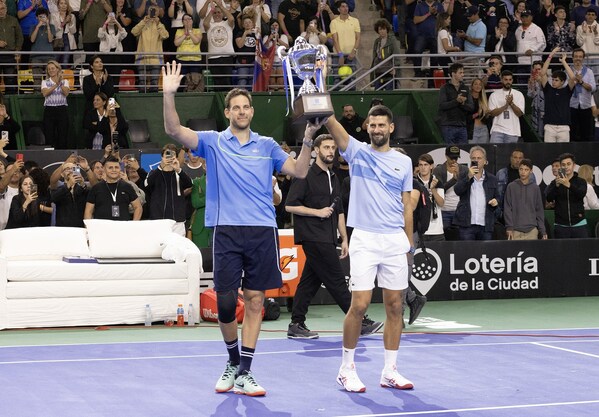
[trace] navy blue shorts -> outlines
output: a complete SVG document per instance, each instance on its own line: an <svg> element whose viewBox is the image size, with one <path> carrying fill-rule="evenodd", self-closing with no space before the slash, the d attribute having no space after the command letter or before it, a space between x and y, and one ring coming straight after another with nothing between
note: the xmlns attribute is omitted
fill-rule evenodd
<svg viewBox="0 0 599 417"><path fill-rule="evenodd" d="M270 289L276 289L282 287L282 278L279 260L279 250L277 229L272 227L256 226L216 226L214 231L213 241L214 279L214 290L219 291L235 290L239 288L262 291Z"/></svg>

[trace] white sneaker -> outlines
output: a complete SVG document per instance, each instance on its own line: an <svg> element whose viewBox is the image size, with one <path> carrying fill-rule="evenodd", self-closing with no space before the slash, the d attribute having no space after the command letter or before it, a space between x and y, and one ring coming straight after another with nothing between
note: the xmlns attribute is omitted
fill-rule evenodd
<svg viewBox="0 0 599 417"><path fill-rule="evenodd" d="M352 363L350 367L341 366L337 378L337 383L344 387L345 390L349 392L365 392L366 388L358 376L355 368L355 364Z"/></svg>
<svg viewBox="0 0 599 417"><path fill-rule="evenodd" d="M414 389L413 383L398 373L396 366L391 369L385 368L382 373L380 381L380 385L385 388L394 388L402 390Z"/></svg>

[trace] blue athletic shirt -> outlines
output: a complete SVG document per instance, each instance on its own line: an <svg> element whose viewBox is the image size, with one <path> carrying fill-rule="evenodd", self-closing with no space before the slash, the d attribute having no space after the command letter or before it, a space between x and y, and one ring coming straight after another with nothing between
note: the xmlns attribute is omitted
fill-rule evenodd
<svg viewBox="0 0 599 417"><path fill-rule="evenodd" d="M347 149L340 153L349 164L351 187L347 225L354 228L375 233L387 234L399 232L398 228L404 228L402 193L411 191L413 185L412 162L409 157L397 151L380 152L373 150L370 146L357 140L350 136Z"/></svg>
<svg viewBox="0 0 599 417"><path fill-rule="evenodd" d="M290 156L270 137L265 137L250 131L250 140L242 146L229 128L223 132L209 131L196 132L199 140L197 149L192 153L206 159L207 170L205 223L208 228L220 225L239 226L261 226L276 227L275 210L272 199L272 170L281 171L283 165Z"/></svg>

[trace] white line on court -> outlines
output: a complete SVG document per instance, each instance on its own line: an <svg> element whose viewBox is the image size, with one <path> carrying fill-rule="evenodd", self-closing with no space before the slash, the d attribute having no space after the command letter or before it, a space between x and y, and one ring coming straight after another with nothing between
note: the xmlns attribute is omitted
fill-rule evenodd
<svg viewBox="0 0 599 417"><path fill-rule="evenodd" d="M599 400L591 400L587 401L562 402L554 403L527 404L521 405L501 406L489 407L467 408L446 410L436 410L392 413L374 414L346 415L337 417L380 417L403 416L428 415L429 414L443 414L461 412L490 411L499 410L522 409L526 408L545 407L567 406L574 405L598 404Z"/></svg>
<svg viewBox="0 0 599 417"><path fill-rule="evenodd" d="M13 361L4 361L0 362L0 366L4 365L23 364L56 363L83 362L101 362L112 361L174 359L204 358L217 357L227 357L228 353L214 353L212 354L188 355L142 356L136 357L92 358L31 360ZM402 346L402 349L411 349L415 348L419 349L430 348L448 348L492 346L519 345L543 344L540 342L507 342L503 343L483 343L461 344L446 344L424 345ZM307 349L285 350L256 352L254 355L298 354L306 354L314 352L321 352L340 351L338 346L333 348L323 348ZM595 340L583 340L577 341L573 340L561 341L545 341L548 343L598 343L599 339ZM376 346L359 346L355 349L359 351L374 350L383 350L384 346L378 345Z"/></svg>
<svg viewBox="0 0 599 417"><path fill-rule="evenodd" d="M598 358L599 358L599 355L592 354L564 348L559 347L546 344L538 342L535 342L532 344L544 347L563 351L591 357Z"/></svg>
<svg viewBox="0 0 599 417"><path fill-rule="evenodd" d="M461 335L469 333L475 333L475 335L484 335L484 333L494 334L505 333L515 333L514 337L526 337L526 333L539 332L553 332L576 331L599 331L595 326L588 328L571 328L549 329L528 329L482 330L474 332L462 331L458 330L454 331L434 332L417 331L413 332L405 332L401 335L403 340L409 340L410 337L419 336L425 333L431 335L439 335L439 336L456 334ZM192 343L215 342L222 343L222 339L207 339L203 340L193 339L187 340L160 340L138 341L91 342L75 343L36 344L12 345L0 345L0 349L11 348L40 347L67 346L109 345L143 344L164 343ZM280 331L286 335L279 337L262 338L259 340L287 340L286 331L282 330ZM320 335L320 339L327 338L334 338L342 336L342 329L336 335ZM263 329L261 331L270 332L272 331ZM382 333L375 335L382 336ZM572 338L577 337L572 334ZM198 330L202 329L201 325ZM374 335L368 336L373 337Z"/></svg>

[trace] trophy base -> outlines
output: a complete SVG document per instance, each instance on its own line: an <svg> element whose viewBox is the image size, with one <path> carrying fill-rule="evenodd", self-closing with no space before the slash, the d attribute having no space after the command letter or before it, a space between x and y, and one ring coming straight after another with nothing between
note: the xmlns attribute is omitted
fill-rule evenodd
<svg viewBox="0 0 599 417"><path fill-rule="evenodd" d="M301 95L294 100L294 110L292 118L292 124L304 124L308 121L314 122L317 119L325 118L334 115L334 111L330 96L328 93L315 93L311 94Z"/></svg>

